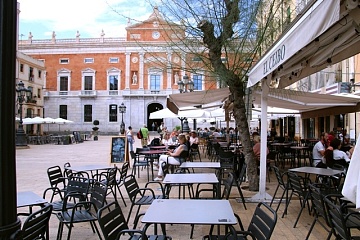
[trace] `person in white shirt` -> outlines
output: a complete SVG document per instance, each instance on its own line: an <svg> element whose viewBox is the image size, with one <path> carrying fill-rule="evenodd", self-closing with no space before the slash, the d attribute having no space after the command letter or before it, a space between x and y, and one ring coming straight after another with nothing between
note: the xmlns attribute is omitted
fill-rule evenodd
<svg viewBox="0 0 360 240"><path fill-rule="evenodd" d="M197 136L197 133L194 131L193 130L190 134L190 140L189 138L190 146L194 144L199 144L199 140Z"/></svg>
<svg viewBox="0 0 360 240"><path fill-rule="evenodd" d="M343 151L340 150L341 146L341 140L336 138L331 141L330 145L333 149L333 159L335 164L338 164L346 166L350 161L350 159L347 154Z"/></svg>
<svg viewBox="0 0 360 240"><path fill-rule="evenodd" d="M164 144L167 148L169 145L174 145L174 141L173 143L172 138L170 138L170 133L168 132L167 131L163 138L161 142L163 146Z"/></svg>
<svg viewBox="0 0 360 240"><path fill-rule="evenodd" d="M328 135L327 133L322 133L320 137L320 141L316 143L314 147L313 148L313 166L316 167L325 167L327 166L322 166L320 165L325 165L323 162L323 158L327 146L326 146Z"/></svg>

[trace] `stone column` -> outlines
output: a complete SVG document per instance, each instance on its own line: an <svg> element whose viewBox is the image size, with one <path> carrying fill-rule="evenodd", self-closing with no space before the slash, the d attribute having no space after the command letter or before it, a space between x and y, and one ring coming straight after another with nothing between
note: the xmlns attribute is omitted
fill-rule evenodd
<svg viewBox="0 0 360 240"><path fill-rule="evenodd" d="M2 34L0 34L0 59L4 60L0 62L0 108L2 113L6 113L0 119L0 126L1 130L0 141L0 213L0 239L10 239L10 236L17 232L21 228L21 223L17 215L16 183L15 138L15 102L16 56L17 33L16 29L17 25L17 2L12 0L3 0L0 6L0 27L2 30Z"/></svg>
<svg viewBox="0 0 360 240"><path fill-rule="evenodd" d="M139 54L139 77L138 75L139 81L139 89L144 89L144 54L145 53L141 52Z"/></svg>
<svg viewBox="0 0 360 240"><path fill-rule="evenodd" d="M130 59L131 53L125 53L126 57L126 61L124 62L126 62L125 71L125 89L129 89L131 76L130 75Z"/></svg>
<svg viewBox="0 0 360 240"><path fill-rule="evenodd" d="M167 89L171 89L172 87L172 80L173 74L171 66L172 60L172 52L167 52Z"/></svg>

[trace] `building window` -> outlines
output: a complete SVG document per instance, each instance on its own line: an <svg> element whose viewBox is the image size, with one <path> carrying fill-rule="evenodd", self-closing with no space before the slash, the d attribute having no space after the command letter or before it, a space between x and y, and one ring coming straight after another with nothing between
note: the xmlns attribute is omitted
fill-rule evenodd
<svg viewBox="0 0 360 240"><path fill-rule="evenodd" d="M94 63L94 59L92 58L85 58L84 61L84 63Z"/></svg>
<svg viewBox="0 0 360 240"><path fill-rule="evenodd" d="M34 81L34 71L33 67L30 67L29 70L29 81Z"/></svg>
<svg viewBox="0 0 360 240"><path fill-rule="evenodd" d="M84 105L84 122L92 122L92 105Z"/></svg>
<svg viewBox="0 0 360 240"><path fill-rule="evenodd" d="M69 64L69 59L67 58L60 58L59 61L60 64Z"/></svg>
<svg viewBox="0 0 360 240"><path fill-rule="evenodd" d="M201 62L202 60L202 58L200 57L195 57L191 60L194 62Z"/></svg>
<svg viewBox="0 0 360 240"><path fill-rule="evenodd" d="M84 90L93 90L93 77L91 76L84 76Z"/></svg>
<svg viewBox="0 0 360 240"><path fill-rule="evenodd" d="M20 64L20 72L24 72L24 64Z"/></svg>
<svg viewBox="0 0 360 240"><path fill-rule="evenodd" d="M195 90L202 90L202 75L193 75L194 89Z"/></svg>
<svg viewBox="0 0 360 240"><path fill-rule="evenodd" d="M60 105L59 108L59 117L65 119L67 119L67 105Z"/></svg>
<svg viewBox="0 0 360 240"><path fill-rule="evenodd" d="M109 59L109 63L118 63L119 62L119 58L115 57L110 57Z"/></svg>
<svg viewBox="0 0 360 240"><path fill-rule="evenodd" d="M37 89L37 98L41 98L41 89Z"/></svg>
<svg viewBox="0 0 360 240"><path fill-rule="evenodd" d="M153 91L158 91L160 90L160 86L161 76L157 74L151 74L150 77L150 90Z"/></svg>
<svg viewBox="0 0 360 240"><path fill-rule="evenodd" d="M110 75L109 78L109 90L118 90L118 76L116 75Z"/></svg>
<svg viewBox="0 0 360 240"><path fill-rule="evenodd" d="M109 106L109 122L117 122L117 105L112 104L112 105Z"/></svg>
<svg viewBox="0 0 360 240"><path fill-rule="evenodd" d="M42 71L40 70L38 70L38 78L41 78L41 75Z"/></svg>
<svg viewBox="0 0 360 240"><path fill-rule="evenodd" d="M95 90L95 70L94 70L90 68L87 68L82 71L82 81L83 79L82 86L82 90L88 91L92 91Z"/></svg>
<svg viewBox="0 0 360 240"><path fill-rule="evenodd" d="M60 76L60 91L68 91L68 76Z"/></svg>

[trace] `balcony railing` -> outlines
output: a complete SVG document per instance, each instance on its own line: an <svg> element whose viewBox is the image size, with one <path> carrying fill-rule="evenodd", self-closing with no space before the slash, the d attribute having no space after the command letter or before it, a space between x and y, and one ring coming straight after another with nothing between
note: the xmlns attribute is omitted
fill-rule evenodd
<svg viewBox="0 0 360 240"><path fill-rule="evenodd" d="M80 97L96 97L96 95L97 95L95 90L82 90L79 94Z"/></svg>

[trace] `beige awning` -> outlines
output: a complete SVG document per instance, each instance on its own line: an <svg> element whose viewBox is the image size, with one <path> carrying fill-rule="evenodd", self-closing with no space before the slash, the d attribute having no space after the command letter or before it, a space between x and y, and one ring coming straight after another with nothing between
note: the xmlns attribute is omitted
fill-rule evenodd
<svg viewBox="0 0 360 240"><path fill-rule="evenodd" d="M360 12L359 1L353 1L349 0L345 1L335 0L331 1L317 0L310 5L306 12L294 21L294 25L286 32L278 40L258 62L250 71L249 76L248 87L252 86L264 79L276 79L279 81L278 88L284 88L304 78L325 68L330 64L334 64L357 54L360 52L360 38L358 33L360 29Z"/></svg>
<svg viewBox="0 0 360 240"><path fill-rule="evenodd" d="M180 108L194 107L199 108L209 108L221 105L224 100L228 98L230 92L228 88L222 88L220 89L214 89L203 91L197 91L185 93L173 94L169 95L167 103L167 107L173 111L173 112L177 113Z"/></svg>
<svg viewBox="0 0 360 240"><path fill-rule="evenodd" d="M268 106L273 107L283 108L296 110L301 113L302 118L325 116L349 113L350 112L355 112L360 110L360 97L348 97L306 92L302 92L285 89L269 89L269 93L267 97L268 101ZM168 103L178 108L191 107L206 105L219 104L219 102L223 101L229 96L230 92L228 88L224 88L220 89L204 91L199 91L182 94L173 94L169 96ZM251 96L254 104L261 105L261 89L254 89L254 90Z"/></svg>

